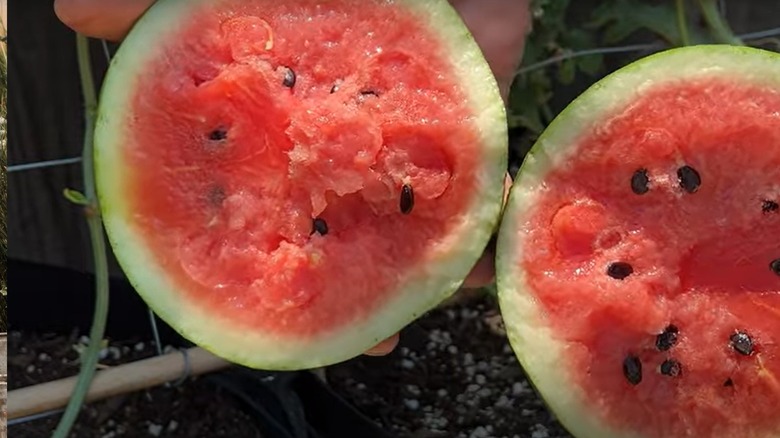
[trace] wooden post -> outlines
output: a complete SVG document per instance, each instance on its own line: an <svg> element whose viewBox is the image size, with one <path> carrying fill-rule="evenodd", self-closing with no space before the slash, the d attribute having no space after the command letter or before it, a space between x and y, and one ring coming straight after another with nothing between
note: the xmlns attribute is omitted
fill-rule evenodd
<svg viewBox="0 0 780 438"><path fill-rule="evenodd" d="M177 380L185 373L186 365L182 352L177 351L172 353L121 365L97 372L86 397L86 403L152 387ZM8 394L9 401L8 418L13 419L64 408L76 384L77 376L58 380L14 390ZM188 376L194 376L227 368L231 363L215 356L203 349L196 347L187 350L188 364Z"/></svg>

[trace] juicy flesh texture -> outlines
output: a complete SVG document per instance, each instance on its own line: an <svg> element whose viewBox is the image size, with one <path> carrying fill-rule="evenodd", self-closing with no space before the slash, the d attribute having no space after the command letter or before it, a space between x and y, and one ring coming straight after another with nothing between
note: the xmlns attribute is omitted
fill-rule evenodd
<svg viewBox="0 0 780 438"><path fill-rule="evenodd" d="M544 193L523 230L525 256L521 263L556 336L566 343L571 377L589 399L588 403L616 428L627 427L648 437L695 436L760 436L758 432L778 431L777 408L780 403L780 277L769 268L771 261L780 257L780 212L762 212L763 200L780 201L780 93L724 80L709 79L656 88L594 130L578 144L573 160L546 176ZM737 330L746 330L755 342L755 355L742 357L729 346L729 337ZM695 193L687 193L678 185L677 168L688 164L701 175L701 185ZM643 365L642 382L632 386L623 375L623 360L630 354L639 356ZM655 348L655 338L669 323L679 327L679 342L664 353ZM637 196L630 187L633 173L642 168L648 169L650 191ZM607 276L608 265L620 261L630 263L635 272L622 281ZM679 360L683 372L677 377L664 376L658 370L665 359Z"/></svg>
<svg viewBox="0 0 780 438"><path fill-rule="evenodd" d="M408 11L387 1L317 1L269 2L235 0L224 8L200 10L165 48L137 85L125 154L132 172L126 189L136 225L167 273L177 280L182 298L197 302L240 327L299 337L321 334L366 316L390 297L401 282L448 247L441 243L463 218L475 187L479 148L472 114L434 35ZM404 183L413 187L415 203L411 214L401 214L398 203ZM314 217L325 220L329 233L311 235ZM283 84L288 67L296 74L292 89Z"/></svg>

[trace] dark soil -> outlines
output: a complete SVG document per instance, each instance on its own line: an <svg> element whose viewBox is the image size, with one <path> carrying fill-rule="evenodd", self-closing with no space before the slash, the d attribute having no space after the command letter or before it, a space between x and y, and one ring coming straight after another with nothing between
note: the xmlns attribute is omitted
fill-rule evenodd
<svg viewBox="0 0 780 438"><path fill-rule="evenodd" d="M420 438L514 438L567 438L571 437L556 421L533 391L508 344L496 306L490 300L466 306L455 306L438 310L421 319L402 334L402 345L390 356L379 358L363 357L328 369L330 384L365 413L401 437Z"/></svg>
<svg viewBox="0 0 780 438"><path fill-rule="evenodd" d="M489 300L467 306L457 305L431 312L403 332L400 347L387 357L362 357L328 368L326 377L333 389L392 434L401 438L491 438L514 437L543 438L570 437L548 412L530 387L503 334L500 318ZM89 405L80 417L72 436L82 438L143 437L213 437L252 438L261 436L256 424L231 397L201 379L193 379L176 388L161 387ZM72 375L78 372L78 336L11 332L9 339L9 390ZM155 355L153 343L134 341L110 344L101 363L109 366ZM45 437L50 435L60 416L9 426L9 435L16 437Z"/></svg>
<svg viewBox="0 0 780 438"><path fill-rule="evenodd" d="M73 428L72 437L87 438L143 437L204 437L261 438L253 420L247 416L229 396L222 394L212 385L198 379L193 379L177 387L159 387L146 391L125 395L88 405ZM9 391L17 388L71 376L77 374L79 369L77 348L87 342L74 334L67 336L60 335L11 332L8 341L9 364ZM109 366L150 357L156 354L153 344L141 342L112 343L104 351L106 358L99 363ZM46 418L9 426L9 436L23 438L43 438L50 437L60 418L60 414Z"/></svg>

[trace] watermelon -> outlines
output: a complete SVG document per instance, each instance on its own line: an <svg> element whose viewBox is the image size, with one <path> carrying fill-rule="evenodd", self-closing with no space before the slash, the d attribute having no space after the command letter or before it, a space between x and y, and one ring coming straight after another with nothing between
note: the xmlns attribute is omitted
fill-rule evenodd
<svg viewBox="0 0 780 438"><path fill-rule="evenodd" d="M456 11L444 0L292 0L160 0L138 21L114 57L102 87L95 134L94 164L101 211L113 252L130 282L154 311L184 337L225 359L250 367L276 371L327 366L356 356L389 337L455 292L480 257L499 222L507 157L507 125L504 105L490 67Z"/></svg>
<svg viewBox="0 0 780 438"><path fill-rule="evenodd" d="M747 47L704 45L666 50L635 62L600 80L569 105L543 133L522 165L511 191L498 238L496 270L500 306L512 348L540 394L564 426L579 438L780 437L780 210L780 54Z"/></svg>

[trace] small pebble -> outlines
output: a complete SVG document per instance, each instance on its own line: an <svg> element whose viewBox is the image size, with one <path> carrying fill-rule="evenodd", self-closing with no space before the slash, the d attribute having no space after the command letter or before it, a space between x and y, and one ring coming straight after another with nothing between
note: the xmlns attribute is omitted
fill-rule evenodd
<svg viewBox="0 0 780 438"><path fill-rule="evenodd" d="M420 404L418 400L414 399L405 399L404 402L405 406L410 410L415 410L419 409Z"/></svg>
<svg viewBox="0 0 780 438"><path fill-rule="evenodd" d="M142 342L137 342L139 343L135 344L134 348L136 352L142 352L145 348L145 344Z"/></svg>
<svg viewBox="0 0 780 438"><path fill-rule="evenodd" d="M469 438L485 438L490 437L486 428L482 426L479 426L473 430L469 436Z"/></svg>
<svg viewBox="0 0 780 438"><path fill-rule="evenodd" d="M495 406L501 408L506 407L510 407L511 403L509 399L506 395L501 395L495 403Z"/></svg>
<svg viewBox="0 0 780 438"><path fill-rule="evenodd" d="M512 394L515 395L520 395L526 392L526 388L524 384L521 382L515 382L512 387Z"/></svg>
<svg viewBox="0 0 780 438"><path fill-rule="evenodd" d="M541 425L537 425L536 429L532 431L531 438L547 438L549 437L549 433L545 427Z"/></svg>
<svg viewBox="0 0 780 438"><path fill-rule="evenodd" d="M154 437L160 436L161 433L163 429L163 426L154 423L150 423L148 427L148 433L152 436L156 436Z"/></svg>
<svg viewBox="0 0 780 438"><path fill-rule="evenodd" d="M484 385L486 383L486 379L484 375L480 374L477 374L475 377L475 382L480 385Z"/></svg>
<svg viewBox="0 0 780 438"><path fill-rule="evenodd" d="M406 369L410 369L414 368L414 362L408 359L403 359L401 362L401 364L402 368Z"/></svg>
<svg viewBox="0 0 780 438"><path fill-rule="evenodd" d="M121 351L118 347L114 346L112 346L108 348L108 353L111 357L113 360L117 360L121 359L122 355Z"/></svg>

